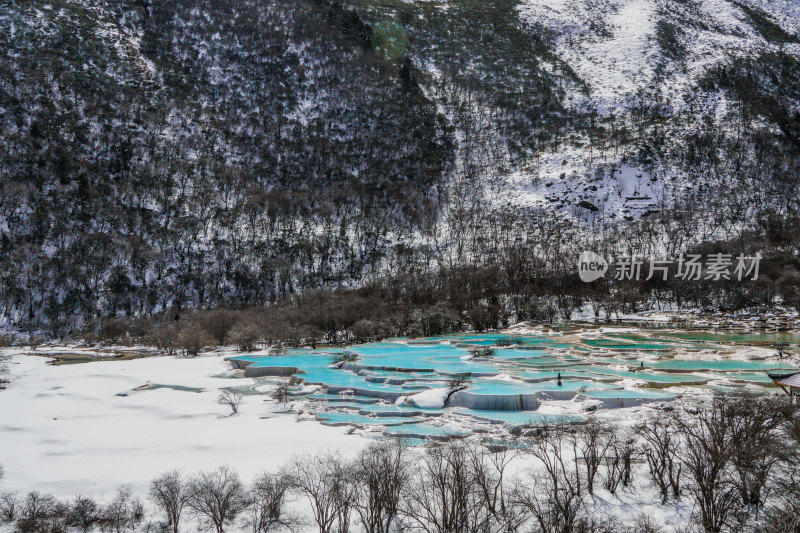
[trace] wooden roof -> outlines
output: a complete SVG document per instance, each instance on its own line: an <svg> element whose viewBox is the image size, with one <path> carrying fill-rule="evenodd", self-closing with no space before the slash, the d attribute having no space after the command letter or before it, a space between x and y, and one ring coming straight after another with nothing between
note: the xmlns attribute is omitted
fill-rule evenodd
<svg viewBox="0 0 800 533"><path fill-rule="evenodd" d="M793 373L768 373L768 376L777 384L782 385L788 387L800 389L800 372Z"/></svg>

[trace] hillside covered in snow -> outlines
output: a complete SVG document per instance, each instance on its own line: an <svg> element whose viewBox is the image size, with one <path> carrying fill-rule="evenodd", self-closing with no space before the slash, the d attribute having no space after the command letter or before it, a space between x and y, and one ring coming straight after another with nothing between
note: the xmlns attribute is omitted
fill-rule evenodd
<svg viewBox="0 0 800 533"><path fill-rule="evenodd" d="M797 238L791 236L800 198L800 3L795 0L255 0L198 2L151 0L20 0L0 7L0 322L66 331L96 317L145 316L172 308L265 304L312 288L351 287L390 277L415 278L472 265L502 264L502 272L537 273L513 284L527 287L563 275L580 243L644 254L680 252L719 241L779 249L783 268L796 267Z"/></svg>

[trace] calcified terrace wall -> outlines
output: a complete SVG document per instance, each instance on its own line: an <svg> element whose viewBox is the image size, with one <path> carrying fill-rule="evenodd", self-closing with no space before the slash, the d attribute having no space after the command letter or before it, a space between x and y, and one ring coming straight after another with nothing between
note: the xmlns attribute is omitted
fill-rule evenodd
<svg viewBox="0 0 800 533"><path fill-rule="evenodd" d="M313 400L319 421L324 424L379 428L387 435L407 434L432 438L452 435L433 419L447 413L447 420L465 416L472 420L516 426L542 425L565 419L582 420L581 409L617 409L673 400L688 391L711 387L720 390L750 388L766 392L772 385L764 371L781 368L792 369L797 365L774 357L765 347L781 341L800 346L800 335L788 339L766 336L702 333L670 328L650 329L569 326L553 328L543 334L463 334L416 341L400 339L341 348L287 349L285 353L272 356L244 355L228 359L249 378L290 377L291 396ZM550 401L572 402L577 410L569 415L557 415L539 410L543 403ZM315 393L303 385L320 385ZM380 405L381 410L363 406L371 404Z"/></svg>

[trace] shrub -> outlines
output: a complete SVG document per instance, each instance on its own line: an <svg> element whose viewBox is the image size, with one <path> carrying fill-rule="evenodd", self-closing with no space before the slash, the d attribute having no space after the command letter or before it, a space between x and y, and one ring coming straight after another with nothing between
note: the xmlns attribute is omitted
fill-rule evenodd
<svg viewBox="0 0 800 533"><path fill-rule="evenodd" d="M239 408L241 400L241 395L226 390L221 392L218 398L218 403L221 405L228 406L231 411L231 415L234 415L238 413Z"/></svg>
<svg viewBox="0 0 800 533"><path fill-rule="evenodd" d="M451 376L447 383L447 387L453 389L462 387L469 382L469 374L465 373L458 373Z"/></svg>
<svg viewBox="0 0 800 533"><path fill-rule="evenodd" d="M215 344L214 339L197 323L193 322L181 330L178 337L178 346L185 351L188 355L195 356L199 354L205 347Z"/></svg>
<svg viewBox="0 0 800 533"><path fill-rule="evenodd" d="M135 531L144 518L144 508L140 500L134 496L129 487L121 487L117 492L113 500L103 507L99 523L104 530L109 530L119 533L127 531Z"/></svg>
<svg viewBox="0 0 800 533"><path fill-rule="evenodd" d="M19 510L15 525L18 533L34 533L45 532L54 533L67 531L66 518L68 511L68 506L58 501L51 495L44 495L35 491L28 494L24 500L20 503Z"/></svg>
<svg viewBox="0 0 800 533"><path fill-rule="evenodd" d="M340 363L349 362L355 361L358 357L356 353L345 351L335 357L333 362L336 364Z"/></svg>
<svg viewBox="0 0 800 533"><path fill-rule="evenodd" d="M228 334L227 339L229 343L236 345L240 352L249 352L255 350L257 344L261 339L261 335L259 330L254 324L238 324L232 328Z"/></svg>
<svg viewBox="0 0 800 533"><path fill-rule="evenodd" d="M486 347L487 348L473 348L469 349L469 353L476 358L490 358L494 357L495 353L494 349Z"/></svg>
<svg viewBox="0 0 800 533"><path fill-rule="evenodd" d="M167 325L159 328L154 331L147 337L146 341L161 350L165 351L170 355L174 354L179 344L179 333L175 326Z"/></svg>
<svg viewBox="0 0 800 533"><path fill-rule="evenodd" d="M78 528L81 532L86 533L94 527L101 520L101 507L91 498L78 495L70 506L67 518L67 524L71 527Z"/></svg>
<svg viewBox="0 0 800 533"><path fill-rule="evenodd" d="M100 341L107 342L119 341L128 336L128 325L133 322L123 320L121 319L113 318L104 321L100 328L98 338Z"/></svg>
<svg viewBox="0 0 800 533"><path fill-rule="evenodd" d="M350 329L353 342L366 342L383 339L392 335L393 329L390 324L380 321L375 321L366 319L362 319L355 323Z"/></svg>
<svg viewBox="0 0 800 533"><path fill-rule="evenodd" d="M236 325L237 318L234 312L223 309L219 309L196 314L196 318L202 329L216 341L216 345L224 343L230 332Z"/></svg>
<svg viewBox="0 0 800 533"><path fill-rule="evenodd" d="M415 325L420 331L422 335L430 336L439 334L457 329L460 324L459 314L447 303L440 302L428 308L419 311L417 321L418 325Z"/></svg>
<svg viewBox="0 0 800 533"><path fill-rule="evenodd" d="M272 398L281 403L287 403L289 398L288 391L288 386L284 383L278 386L271 394Z"/></svg>

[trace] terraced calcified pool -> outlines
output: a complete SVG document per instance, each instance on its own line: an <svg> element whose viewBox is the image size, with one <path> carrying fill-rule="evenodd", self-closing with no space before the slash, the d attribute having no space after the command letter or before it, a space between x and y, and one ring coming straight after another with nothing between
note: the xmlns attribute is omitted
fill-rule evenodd
<svg viewBox="0 0 800 533"><path fill-rule="evenodd" d="M292 377L292 397L310 401L319 423L381 429L385 434L416 438L445 438L479 429L481 425L525 426L581 420L587 410L635 407L646 403L670 401L682 395L703 391L733 392L738 390L769 391L771 384L765 371L795 369L794 363L773 358L768 347L779 344L800 345L800 335L722 334L664 329L596 328L568 326L543 330L539 335L489 334L459 334L420 339L397 339L336 349L294 349L275 356L244 355L230 359L250 377ZM543 406L558 407L561 414L543 410Z"/></svg>

